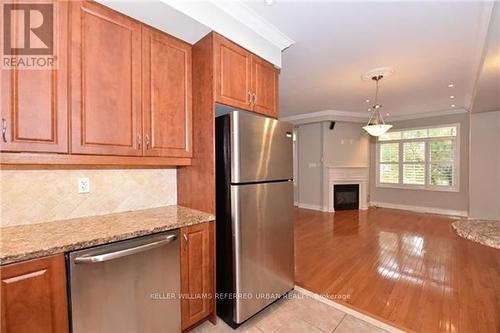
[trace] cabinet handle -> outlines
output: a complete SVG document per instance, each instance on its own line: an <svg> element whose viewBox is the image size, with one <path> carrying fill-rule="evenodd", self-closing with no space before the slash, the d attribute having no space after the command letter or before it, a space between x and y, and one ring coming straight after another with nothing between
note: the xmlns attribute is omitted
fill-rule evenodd
<svg viewBox="0 0 500 333"><path fill-rule="evenodd" d="M149 149L150 141L149 135L147 134L145 135L146 145L146 149Z"/></svg>
<svg viewBox="0 0 500 333"><path fill-rule="evenodd" d="M188 241L188 237L187 237L186 233L183 233L184 243L184 250L186 250Z"/></svg>
<svg viewBox="0 0 500 333"><path fill-rule="evenodd" d="M253 93L253 104L255 107L257 99L256 93Z"/></svg>
<svg viewBox="0 0 500 333"><path fill-rule="evenodd" d="M248 104L251 105L252 105L252 94L249 90L248 92Z"/></svg>
<svg viewBox="0 0 500 333"><path fill-rule="evenodd" d="M137 136L137 140L138 148L140 151L142 143L142 138L141 134L138 134Z"/></svg>
<svg viewBox="0 0 500 333"><path fill-rule="evenodd" d="M4 143L7 143L6 133L7 127L7 123L6 119L2 118L2 139Z"/></svg>

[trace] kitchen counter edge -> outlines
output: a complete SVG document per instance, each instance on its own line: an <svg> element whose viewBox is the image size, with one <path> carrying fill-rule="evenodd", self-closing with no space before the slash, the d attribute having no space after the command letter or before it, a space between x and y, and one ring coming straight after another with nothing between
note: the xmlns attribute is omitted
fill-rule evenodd
<svg viewBox="0 0 500 333"><path fill-rule="evenodd" d="M95 216L85 217L27 225L9 226L0 228L0 265L5 265L91 247L181 228L182 227L214 221L215 215L177 205L154 208ZM79 238L79 226L84 229ZM104 232L98 232L100 227ZM60 233L58 229L65 229Z"/></svg>

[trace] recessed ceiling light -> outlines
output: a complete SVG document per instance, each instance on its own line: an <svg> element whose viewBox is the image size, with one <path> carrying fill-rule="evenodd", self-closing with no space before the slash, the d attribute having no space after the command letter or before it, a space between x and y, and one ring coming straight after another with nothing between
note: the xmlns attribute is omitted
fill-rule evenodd
<svg viewBox="0 0 500 333"><path fill-rule="evenodd" d="M449 105L453 108L455 108L456 105L454 104Z"/></svg>
<svg viewBox="0 0 500 333"><path fill-rule="evenodd" d="M450 99L454 99L455 97L456 96L452 95L451 94Z"/></svg>
<svg viewBox="0 0 500 333"><path fill-rule="evenodd" d="M366 103L369 103L370 101L370 99L366 99Z"/></svg>
<svg viewBox="0 0 500 333"><path fill-rule="evenodd" d="M447 86L450 88L454 87L454 85L455 84L451 83Z"/></svg>

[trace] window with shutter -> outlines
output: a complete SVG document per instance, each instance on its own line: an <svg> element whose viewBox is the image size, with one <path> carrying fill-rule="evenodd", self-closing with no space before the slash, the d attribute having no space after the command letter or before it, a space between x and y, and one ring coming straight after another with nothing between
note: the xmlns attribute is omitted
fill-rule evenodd
<svg viewBox="0 0 500 333"><path fill-rule="evenodd" d="M379 137L377 147L377 186L431 190L458 191L459 141L459 124L443 126L392 131Z"/></svg>

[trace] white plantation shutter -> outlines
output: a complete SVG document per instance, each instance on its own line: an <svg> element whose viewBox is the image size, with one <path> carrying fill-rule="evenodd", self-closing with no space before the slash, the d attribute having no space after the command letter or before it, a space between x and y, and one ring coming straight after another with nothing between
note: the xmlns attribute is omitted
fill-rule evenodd
<svg viewBox="0 0 500 333"><path fill-rule="evenodd" d="M425 185L425 142L404 142L403 145L403 154L404 158L403 163L403 184Z"/></svg>
<svg viewBox="0 0 500 333"><path fill-rule="evenodd" d="M430 171L429 175L430 177L429 182L431 185L444 186L452 186L453 182L454 168L453 164L454 154L454 146L452 140L437 140L429 142L430 152Z"/></svg>
<svg viewBox="0 0 500 333"><path fill-rule="evenodd" d="M458 163L458 125L447 125L447 126L391 131L379 137L377 157L378 169L377 185L382 186L423 189L446 190L456 190Z"/></svg>
<svg viewBox="0 0 500 333"><path fill-rule="evenodd" d="M389 143L385 144L380 144L380 164L379 168L380 176L380 182L384 183L395 184L399 184L399 143Z"/></svg>
<svg viewBox="0 0 500 333"><path fill-rule="evenodd" d="M398 184L399 182L399 165L397 164L380 164L380 183Z"/></svg>

